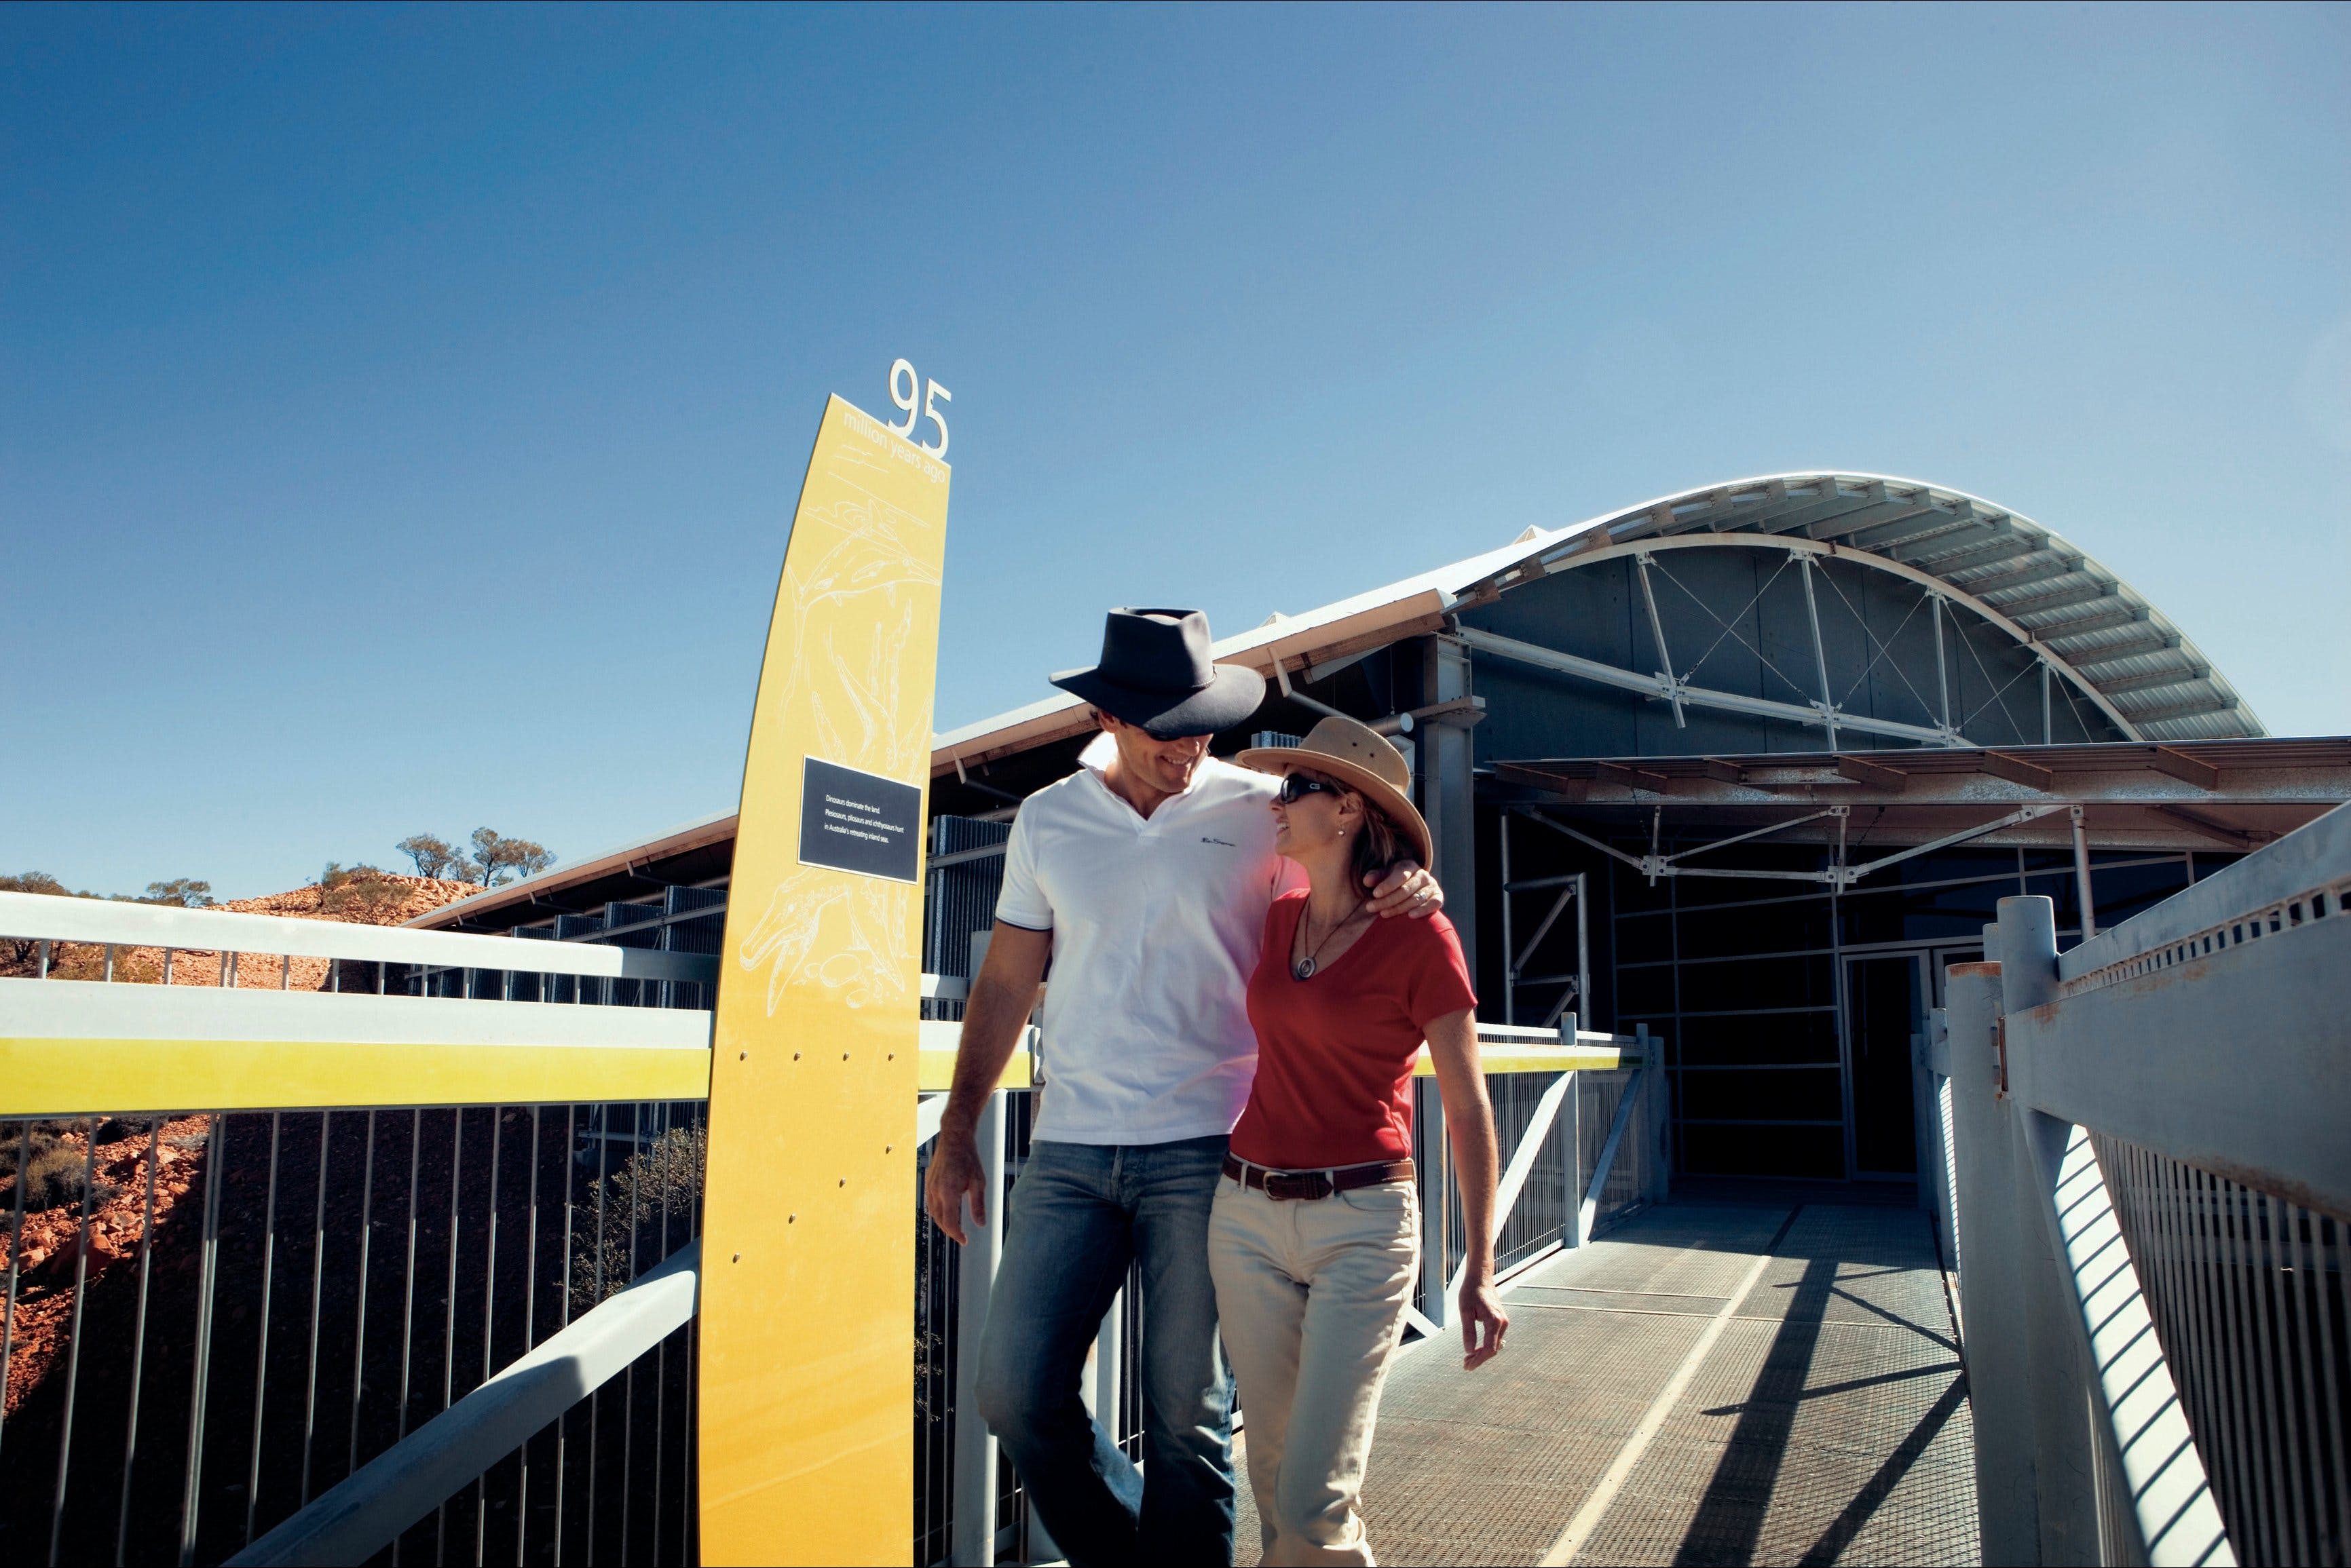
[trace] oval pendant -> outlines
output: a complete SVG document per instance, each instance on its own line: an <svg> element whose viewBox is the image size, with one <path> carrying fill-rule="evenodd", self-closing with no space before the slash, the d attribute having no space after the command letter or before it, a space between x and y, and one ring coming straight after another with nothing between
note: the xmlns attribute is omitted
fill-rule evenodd
<svg viewBox="0 0 2351 1568"><path fill-rule="evenodd" d="M1293 967L1293 975L1296 980L1303 981L1311 978L1316 971L1317 967L1315 960L1311 956L1298 961Z"/></svg>

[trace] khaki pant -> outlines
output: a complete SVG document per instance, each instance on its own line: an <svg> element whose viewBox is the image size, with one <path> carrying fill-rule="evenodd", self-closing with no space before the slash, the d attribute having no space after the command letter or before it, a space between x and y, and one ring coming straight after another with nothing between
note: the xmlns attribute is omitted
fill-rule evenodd
<svg viewBox="0 0 2351 1568"><path fill-rule="evenodd" d="M1420 1223L1413 1184L1392 1182L1311 1200L1277 1200L1228 1179L1219 1181L1208 1230L1208 1253L1223 1336L1238 1385L1249 1478L1258 1507L1267 1568L1293 1564L1374 1563L1358 1505L1383 1381L1398 1342L1418 1262Z"/></svg>

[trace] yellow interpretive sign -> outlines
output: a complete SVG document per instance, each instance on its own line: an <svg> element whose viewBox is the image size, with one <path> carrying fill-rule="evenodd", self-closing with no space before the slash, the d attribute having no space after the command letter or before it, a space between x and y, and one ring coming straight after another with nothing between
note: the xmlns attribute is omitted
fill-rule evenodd
<svg viewBox="0 0 2351 1568"><path fill-rule="evenodd" d="M949 467L929 452L835 396L826 408L792 525L755 702L731 879L715 1024L701 1299L699 1421L702 1558L709 1563L904 1563L912 1558L914 1185L919 1043L921 876Z"/></svg>

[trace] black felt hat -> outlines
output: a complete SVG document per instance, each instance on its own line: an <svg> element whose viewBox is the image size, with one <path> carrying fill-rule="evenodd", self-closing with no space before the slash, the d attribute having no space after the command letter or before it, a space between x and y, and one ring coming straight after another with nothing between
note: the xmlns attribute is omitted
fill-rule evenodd
<svg viewBox="0 0 2351 1568"><path fill-rule="evenodd" d="M1213 663L1208 622L1202 611L1168 608L1115 608L1106 618L1102 656L1098 666L1052 674L1051 683L1160 739L1211 733L1242 722L1257 710L1263 699L1265 678L1248 668Z"/></svg>

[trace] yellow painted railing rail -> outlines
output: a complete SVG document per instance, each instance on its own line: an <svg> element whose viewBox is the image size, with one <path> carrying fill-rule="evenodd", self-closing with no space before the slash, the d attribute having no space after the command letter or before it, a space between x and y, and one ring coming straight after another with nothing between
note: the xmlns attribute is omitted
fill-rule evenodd
<svg viewBox="0 0 2351 1568"><path fill-rule="evenodd" d="M710 1014L695 1011L0 979L0 1118L171 1110L225 1110L691 1100L706 1097L710 1075Z"/></svg>

